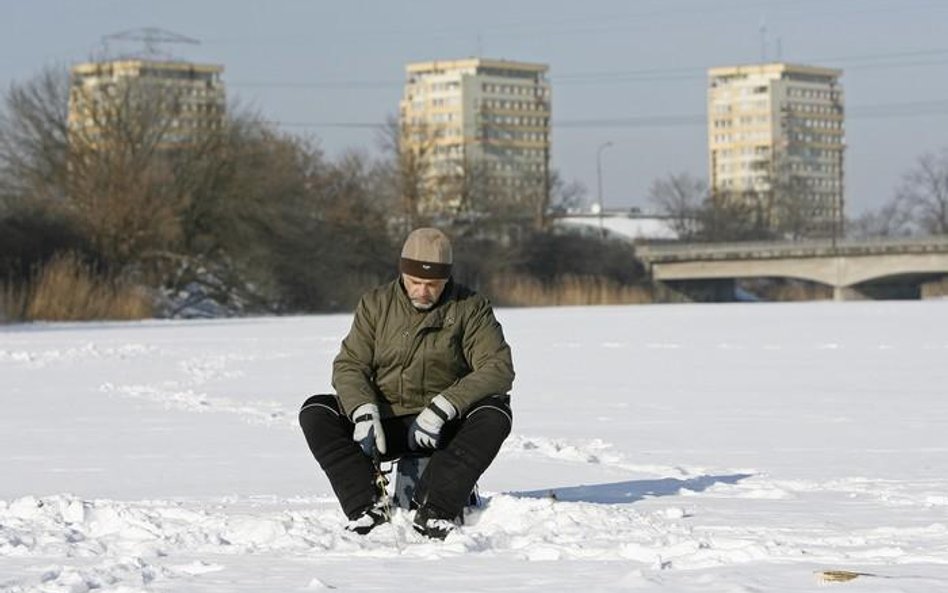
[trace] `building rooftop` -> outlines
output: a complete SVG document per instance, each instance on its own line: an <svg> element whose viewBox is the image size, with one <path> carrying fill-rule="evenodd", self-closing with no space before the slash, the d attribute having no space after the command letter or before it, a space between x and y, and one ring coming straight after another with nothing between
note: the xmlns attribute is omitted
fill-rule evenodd
<svg viewBox="0 0 948 593"><path fill-rule="evenodd" d="M84 62L73 65L72 72L79 75L97 75L106 70L125 70L132 71L144 68L173 71L192 71L210 73L221 73L224 69L224 65L214 64L204 64L186 61L170 60L158 60L134 57L122 57L114 59L90 62Z"/></svg>
<svg viewBox="0 0 948 593"><path fill-rule="evenodd" d="M473 58L451 60L439 60L410 63L406 65L406 73L413 74L434 71L447 71L474 68L489 68L527 71L540 73L547 72L549 68L548 64L514 61L499 59Z"/></svg>
<svg viewBox="0 0 948 593"><path fill-rule="evenodd" d="M844 70L815 66L777 62L763 63L716 67L710 68L707 73L711 77L721 77L756 74L773 74L792 73L838 77L842 76Z"/></svg>

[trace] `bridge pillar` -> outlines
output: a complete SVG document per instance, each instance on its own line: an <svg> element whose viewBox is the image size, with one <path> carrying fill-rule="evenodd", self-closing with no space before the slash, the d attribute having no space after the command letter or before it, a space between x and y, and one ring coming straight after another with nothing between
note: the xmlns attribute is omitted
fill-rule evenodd
<svg viewBox="0 0 948 593"><path fill-rule="evenodd" d="M869 300L869 297L864 293L851 286L833 286L833 301L850 301Z"/></svg>
<svg viewBox="0 0 948 593"><path fill-rule="evenodd" d="M922 283L920 287L920 299L926 299L941 298L948 297L948 276L946 276L936 280Z"/></svg>

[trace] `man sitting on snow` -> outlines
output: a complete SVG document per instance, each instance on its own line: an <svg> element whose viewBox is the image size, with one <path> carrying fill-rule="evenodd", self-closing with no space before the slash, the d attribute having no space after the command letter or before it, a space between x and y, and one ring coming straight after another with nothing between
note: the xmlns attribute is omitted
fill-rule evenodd
<svg viewBox="0 0 948 593"><path fill-rule="evenodd" d="M436 228L421 228L411 232L404 244L399 265L400 277L365 294L358 305L352 325L333 364L332 383L338 394L308 397L300 412L300 423L312 453L328 477L353 532L365 534L390 518L376 479L378 461L395 459L410 452L430 452L430 459L414 491L411 507L416 508L412 527L427 537L443 539L452 531L480 475L489 467L511 429L512 416L508 396L514 376L510 350L488 300L451 279L452 249L448 238Z"/></svg>

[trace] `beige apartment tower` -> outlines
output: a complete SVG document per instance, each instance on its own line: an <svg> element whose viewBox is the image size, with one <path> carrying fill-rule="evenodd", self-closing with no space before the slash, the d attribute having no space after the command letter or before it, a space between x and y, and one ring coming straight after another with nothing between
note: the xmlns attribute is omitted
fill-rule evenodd
<svg viewBox="0 0 948 593"><path fill-rule="evenodd" d="M432 217L455 217L467 215L502 214L518 217L534 217L547 205L549 187L551 89L547 78L548 66L544 64L473 58L460 60L413 63L406 66L406 82L399 113L402 159L413 166L419 182L415 208L419 214Z"/></svg>
<svg viewBox="0 0 948 593"><path fill-rule="evenodd" d="M782 63L763 64L714 68L709 70L708 113L709 164L711 187L715 194L730 199L755 200L771 226L786 235L818 237L836 236L840 233L843 214L843 181L844 125L843 94L839 82L842 70Z"/></svg>
<svg viewBox="0 0 948 593"><path fill-rule="evenodd" d="M97 139L102 137L104 127L113 125L116 119L134 114L149 121L143 123L162 131L161 145L165 147L185 146L193 142L198 135L222 125L225 113L225 89L221 77L224 66L175 61L123 58L114 60L76 64L71 71L69 106L69 128L72 135L81 134L92 143L98 143Z"/></svg>

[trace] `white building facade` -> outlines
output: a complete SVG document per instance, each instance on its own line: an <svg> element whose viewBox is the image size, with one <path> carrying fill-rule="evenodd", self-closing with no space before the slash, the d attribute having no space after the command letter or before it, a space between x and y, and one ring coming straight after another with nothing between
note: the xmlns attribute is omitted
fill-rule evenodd
<svg viewBox="0 0 948 593"><path fill-rule="evenodd" d="M163 129L163 146L185 146L209 130L220 128L224 121L226 105L226 93L222 78L223 66L179 61L133 58L118 59L76 64L71 70L69 105L69 125L71 133L84 135L94 140L104 127L112 125L115 119L128 116L131 110L141 114L149 113L153 120L150 124Z"/></svg>
<svg viewBox="0 0 948 593"><path fill-rule="evenodd" d="M827 236L838 231L843 215L843 160L845 147L843 93L839 83L842 70L780 63L713 68L709 72L708 111L709 164L711 188L718 195L741 196L764 200L772 223L779 225L794 216L804 219L810 236Z"/></svg>
<svg viewBox="0 0 948 593"><path fill-rule="evenodd" d="M462 213L479 213L504 209L512 212L531 213L533 209L545 206L548 195L550 148L551 89L547 78L548 66L543 64L473 58L461 60L422 62L407 65L404 95L400 103L399 120L402 151L411 151L426 180L426 190L418 208L425 214Z"/></svg>

